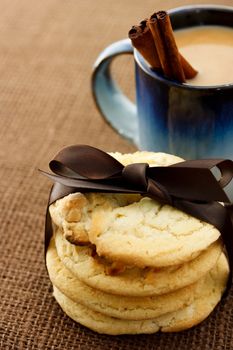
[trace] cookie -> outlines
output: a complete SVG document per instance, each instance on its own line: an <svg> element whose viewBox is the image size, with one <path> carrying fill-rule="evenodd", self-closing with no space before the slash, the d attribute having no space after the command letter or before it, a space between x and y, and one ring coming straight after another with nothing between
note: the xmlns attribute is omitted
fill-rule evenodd
<svg viewBox="0 0 233 350"><path fill-rule="evenodd" d="M75 193L65 197L51 206L50 211L53 222L64 232L64 236L73 244L95 244L98 255L126 265L133 265L141 268L149 266L157 268L172 265L178 265L193 259L197 256L211 244L219 238L220 233L215 227L168 205L162 205L158 202L147 197L142 198L138 195L100 194L96 193L88 194ZM180 161L180 158L167 154L148 152L137 152L133 154L114 154L112 155L125 165L135 162L146 162L152 165L168 165Z"/></svg>
<svg viewBox="0 0 233 350"><path fill-rule="evenodd" d="M222 254L215 268L209 273L204 285L202 287L201 296L193 301L190 305L173 312L155 318L144 320L126 320L114 317L110 317L99 312L94 311L87 307L73 301L62 293L54 286L54 296L61 307L67 315L77 322L97 332L114 335L121 334L153 333L158 331L167 332L176 332L190 328L204 320L213 310L219 301L226 285L229 269L226 257Z"/></svg>
<svg viewBox="0 0 233 350"><path fill-rule="evenodd" d="M121 273L114 275L109 274L108 269L110 265L107 260L99 259L97 255L93 255L93 251L91 247L86 247L76 246L67 241L58 229L55 234L55 243L58 256L67 269L81 281L93 288L98 289L104 292L109 293L128 296L148 296L164 294L186 286L195 282L213 268L217 261L221 253L222 249L221 241L216 241L196 258L184 264L167 268L157 269L148 268L142 269L127 266Z"/></svg>

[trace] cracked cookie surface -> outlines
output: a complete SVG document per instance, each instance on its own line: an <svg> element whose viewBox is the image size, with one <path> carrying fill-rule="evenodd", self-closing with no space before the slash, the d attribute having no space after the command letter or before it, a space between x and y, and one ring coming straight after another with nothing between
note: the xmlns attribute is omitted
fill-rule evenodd
<svg viewBox="0 0 233 350"><path fill-rule="evenodd" d="M139 201L123 207L116 208L106 213L105 211L100 208L93 213L92 217L91 226L88 234L91 242L96 245L96 250L98 255L107 257L112 260L141 267L149 266L152 267L162 267L177 264L181 264L194 258L220 237L220 232L213 226L197 219L179 210L168 205L162 205L158 202L147 197L144 197Z"/></svg>

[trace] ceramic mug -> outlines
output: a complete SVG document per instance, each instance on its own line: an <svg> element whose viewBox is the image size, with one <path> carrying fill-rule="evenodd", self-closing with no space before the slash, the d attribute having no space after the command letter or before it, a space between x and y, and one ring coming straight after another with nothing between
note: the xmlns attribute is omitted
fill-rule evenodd
<svg viewBox="0 0 233 350"><path fill-rule="evenodd" d="M160 151L175 154L187 159L219 157L233 159L233 84L205 87L194 86L178 83L167 79L153 71L137 50L132 48L130 40L126 39L114 43L105 49L96 60L92 80L92 90L97 106L105 119L119 133L133 142L139 149L151 151ZM202 25L219 25L233 27L233 7L209 5L182 7L169 11L173 29L179 29ZM136 100L136 105L131 102L121 91L111 76L110 65L113 59L120 54L133 54L135 62Z"/></svg>

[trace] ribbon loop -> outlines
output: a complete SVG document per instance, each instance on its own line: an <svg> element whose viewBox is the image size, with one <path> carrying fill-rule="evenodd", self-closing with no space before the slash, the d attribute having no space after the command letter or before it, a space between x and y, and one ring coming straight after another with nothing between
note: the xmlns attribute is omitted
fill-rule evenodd
<svg viewBox="0 0 233 350"><path fill-rule="evenodd" d="M65 148L59 152L49 164L51 170L58 175L70 177L78 179L87 178L87 179L98 180L105 179L105 178L118 175L123 169L123 165L114 158L108 154L94 147L89 146L85 145L74 145Z"/></svg>

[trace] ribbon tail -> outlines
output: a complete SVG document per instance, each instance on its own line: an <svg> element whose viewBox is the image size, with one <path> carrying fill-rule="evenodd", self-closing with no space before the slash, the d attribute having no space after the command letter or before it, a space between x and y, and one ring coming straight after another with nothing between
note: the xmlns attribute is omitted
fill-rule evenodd
<svg viewBox="0 0 233 350"><path fill-rule="evenodd" d="M225 245L226 252L227 252L230 269L229 277L226 290L224 294L226 295L230 289L232 282L233 260L233 205L228 205L224 206L217 202L205 203L198 203L182 200L174 200L174 206L182 211L208 223L215 226L221 233L222 238Z"/></svg>

